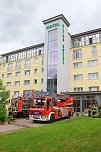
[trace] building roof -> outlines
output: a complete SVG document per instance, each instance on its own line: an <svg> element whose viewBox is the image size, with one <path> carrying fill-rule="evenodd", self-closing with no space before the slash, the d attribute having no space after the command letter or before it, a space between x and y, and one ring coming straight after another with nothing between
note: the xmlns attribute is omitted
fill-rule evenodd
<svg viewBox="0 0 101 152"><path fill-rule="evenodd" d="M3 56L1 57L5 56L16 53L20 52L31 49L44 46L44 43L39 43L41 44L38 44L31 46L20 49L13 51L3 54L0 55L1 56Z"/></svg>
<svg viewBox="0 0 101 152"><path fill-rule="evenodd" d="M62 19L69 28L70 24L64 16L65 15L61 14L59 15L58 15L54 17L47 19L43 21L43 24L46 24L59 19Z"/></svg>
<svg viewBox="0 0 101 152"><path fill-rule="evenodd" d="M76 38L77 37L86 35L95 33L100 32L101 32L101 28L97 28L99 29L96 29L84 32L72 35L71 36L72 38Z"/></svg>

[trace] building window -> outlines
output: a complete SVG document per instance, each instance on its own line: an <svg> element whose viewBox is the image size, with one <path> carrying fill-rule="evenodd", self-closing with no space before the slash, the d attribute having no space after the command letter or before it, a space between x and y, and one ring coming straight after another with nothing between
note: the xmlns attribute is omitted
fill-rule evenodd
<svg viewBox="0 0 101 152"><path fill-rule="evenodd" d="M48 42L47 46L48 44L47 57L47 91L50 92L57 92L57 68L58 52L58 30L57 28L49 31L48 32ZM64 57L63 60L64 62Z"/></svg>
<svg viewBox="0 0 101 152"><path fill-rule="evenodd" d="M78 59L82 58L82 50L80 49L78 50L73 50L73 59Z"/></svg>
<svg viewBox="0 0 101 152"><path fill-rule="evenodd" d="M21 62L16 62L16 67L17 71L19 69L21 69Z"/></svg>
<svg viewBox="0 0 101 152"><path fill-rule="evenodd" d="M12 73L7 73L7 78L11 78L12 77Z"/></svg>
<svg viewBox="0 0 101 152"><path fill-rule="evenodd" d="M18 51L15 53L2 57L1 63L13 62L24 59L34 57L32 56L37 56L43 54L44 54L44 52L43 47L39 47L41 48L34 48L30 50L29 49L21 51L21 52Z"/></svg>
<svg viewBox="0 0 101 152"><path fill-rule="evenodd" d="M42 68L41 72L43 73L44 72L44 68Z"/></svg>
<svg viewBox="0 0 101 152"><path fill-rule="evenodd" d="M79 75L74 75L74 80L83 80L83 75L81 74L77 74Z"/></svg>
<svg viewBox="0 0 101 152"><path fill-rule="evenodd" d="M25 67L27 68L31 66L31 60L26 60L25 63Z"/></svg>
<svg viewBox="0 0 101 152"><path fill-rule="evenodd" d="M43 84L43 77L41 80L41 84Z"/></svg>
<svg viewBox="0 0 101 152"><path fill-rule="evenodd" d="M41 49L41 53L43 56L44 52L44 49L42 47Z"/></svg>
<svg viewBox="0 0 101 152"><path fill-rule="evenodd" d="M38 57L35 57L34 63L37 64L38 62Z"/></svg>
<svg viewBox="0 0 101 152"><path fill-rule="evenodd" d="M2 68L3 71L5 69L5 65L3 65Z"/></svg>
<svg viewBox="0 0 101 152"><path fill-rule="evenodd" d="M94 60L89 60L88 62L88 66L91 67L96 66L98 62L98 60L96 59Z"/></svg>
<svg viewBox="0 0 101 152"><path fill-rule="evenodd" d="M89 38L89 44L92 44L93 42L92 38Z"/></svg>
<svg viewBox="0 0 101 152"><path fill-rule="evenodd" d="M31 58L32 56L32 50L29 50L25 53L27 53L26 56L27 54L27 58Z"/></svg>
<svg viewBox="0 0 101 152"><path fill-rule="evenodd" d="M30 80L24 80L24 85L30 85Z"/></svg>
<svg viewBox="0 0 101 152"><path fill-rule="evenodd" d="M39 51L39 55L41 55L41 48Z"/></svg>
<svg viewBox="0 0 101 152"><path fill-rule="evenodd" d="M19 77L21 74L21 72L16 72L15 75L17 77Z"/></svg>
<svg viewBox="0 0 101 152"><path fill-rule="evenodd" d="M34 79L34 84L37 84L37 79Z"/></svg>
<svg viewBox="0 0 101 152"><path fill-rule="evenodd" d="M44 63L44 57L42 55L42 66Z"/></svg>
<svg viewBox="0 0 101 152"><path fill-rule="evenodd" d="M92 46L92 56L97 56L97 50L96 46Z"/></svg>
<svg viewBox="0 0 101 152"><path fill-rule="evenodd" d="M88 35L77 37L72 39L72 43L73 47L78 47L82 46L89 45L100 42L100 34L101 36L100 32L98 33L99 32L95 33L94 33L91 35L88 34Z"/></svg>
<svg viewBox="0 0 101 152"><path fill-rule="evenodd" d="M20 86L20 81L15 81L15 86Z"/></svg>
<svg viewBox="0 0 101 152"><path fill-rule="evenodd" d="M8 64L7 71L11 71L12 69L12 64Z"/></svg>
<svg viewBox="0 0 101 152"><path fill-rule="evenodd" d="M93 87L89 87L89 91L99 91L99 86L91 86Z"/></svg>
<svg viewBox="0 0 101 152"><path fill-rule="evenodd" d="M6 82L6 87L10 87L11 86L11 82Z"/></svg>
<svg viewBox="0 0 101 152"><path fill-rule="evenodd" d="M19 95L19 91L14 91L14 96L18 97Z"/></svg>
<svg viewBox="0 0 101 152"><path fill-rule="evenodd" d="M4 78L4 74L2 74L2 78Z"/></svg>
<svg viewBox="0 0 101 152"><path fill-rule="evenodd" d="M37 74L38 73L38 69L34 69L34 74Z"/></svg>
<svg viewBox="0 0 101 152"><path fill-rule="evenodd" d="M25 70L25 74L26 76L30 75L30 70Z"/></svg>
<svg viewBox="0 0 101 152"><path fill-rule="evenodd" d="M83 91L83 87L76 87L78 88L74 88L74 92L82 92Z"/></svg>
<svg viewBox="0 0 101 152"><path fill-rule="evenodd" d="M33 55L34 57L37 56L37 50L35 48L33 51Z"/></svg>
<svg viewBox="0 0 101 152"><path fill-rule="evenodd" d="M82 62L75 62L77 63L73 63L74 68L81 68L82 66Z"/></svg>
<svg viewBox="0 0 101 152"><path fill-rule="evenodd" d="M91 80L98 79L98 72L94 72L96 73L88 73L88 79Z"/></svg>

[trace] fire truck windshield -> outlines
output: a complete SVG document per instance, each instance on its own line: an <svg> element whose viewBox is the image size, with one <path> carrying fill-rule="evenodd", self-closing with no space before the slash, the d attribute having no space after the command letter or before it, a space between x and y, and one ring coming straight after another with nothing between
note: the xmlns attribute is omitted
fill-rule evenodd
<svg viewBox="0 0 101 152"><path fill-rule="evenodd" d="M34 102L35 100L35 105L38 106L46 106L46 100L44 99L35 99Z"/></svg>

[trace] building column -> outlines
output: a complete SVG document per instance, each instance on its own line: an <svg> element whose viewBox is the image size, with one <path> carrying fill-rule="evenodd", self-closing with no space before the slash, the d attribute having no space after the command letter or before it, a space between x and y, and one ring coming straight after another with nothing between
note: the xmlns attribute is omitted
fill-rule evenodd
<svg viewBox="0 0 101 152"><path fill-rule="evenodd" d="M80 112L82 112L82 96L80 96Z"/></svg>

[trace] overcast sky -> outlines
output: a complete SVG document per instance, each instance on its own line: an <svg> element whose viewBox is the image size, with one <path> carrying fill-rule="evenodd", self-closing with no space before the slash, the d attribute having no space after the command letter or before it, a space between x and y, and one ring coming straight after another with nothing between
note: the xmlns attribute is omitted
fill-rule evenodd
<svg viewBox="0 0 101 152"><path fill-rule="evenodd" d="M44 26L42 22L44 20L49 18L60 14L64 14L64 15L70 23L69 32L72 34L74 34L94 29L99 28L101 28L101 14L100 16L101 10L101 0L0 0L0 54L6 53L12 51L29 46L40 43L44 43Z"/></svg>

